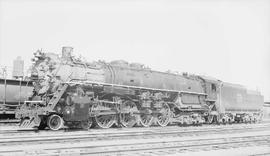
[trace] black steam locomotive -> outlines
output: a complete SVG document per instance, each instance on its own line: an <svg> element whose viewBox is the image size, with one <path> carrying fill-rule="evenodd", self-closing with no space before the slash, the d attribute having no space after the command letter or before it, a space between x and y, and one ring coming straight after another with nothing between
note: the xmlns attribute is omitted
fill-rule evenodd
<svg viewBox="0 0 270 156"><path fill-rule="evenodd" d="M41 129L48 127L53 130L58 130L63 126L89 128L95 125L102 128L109 128L115 124L119 126L130 127L137 125L147 127L153 125L166 126L173 123L180 124L190 124L199 125L203 123L220 123L255 122L261 119L261 115L263 103L263 96L257 91L248 90L244 87L240 85L223 82L216 79L198 75L178 74L154 71L141 64L133 63L130 64L124 61L114 61L110 63L102 62L86 62L72 56L73 47L63 47L62 56L52 53L45 53L37 51L33 60L32 74L31 78L34 85L34 93L30 100L24 102L16 111L16 118L21 119L21 127L37 127Z"/></svg>

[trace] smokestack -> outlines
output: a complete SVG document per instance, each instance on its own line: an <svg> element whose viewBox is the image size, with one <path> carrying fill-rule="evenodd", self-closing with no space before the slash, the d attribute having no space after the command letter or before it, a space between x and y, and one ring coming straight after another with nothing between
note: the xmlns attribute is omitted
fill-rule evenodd
<svg viewBox="0 0 270 156"><path fill-rule="evenodd" d="M73 47L62 47L62 58L66 60L71 60L71 56L73 51Z"/></svg>

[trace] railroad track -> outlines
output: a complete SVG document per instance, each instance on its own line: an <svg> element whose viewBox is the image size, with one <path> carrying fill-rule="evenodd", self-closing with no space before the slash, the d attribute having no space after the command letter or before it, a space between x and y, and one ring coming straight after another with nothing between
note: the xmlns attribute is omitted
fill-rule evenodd
<svg viewBox="0 0 270 156"><path fill-rule="evenodd" d="M165 129L163 128L170 129L177 129L181 131L189 131L190 129L195 130L221 129L240 128L247 128L247 129L259 127L269 127L270 123L259 123L257 124L241 124L233 125L235 124L229 125L211 125L195 126L181 127L177 126L157 127L146 127L148 128L142 127L124 128L120 128L100 129L92 128L89 130L75 129L71 129L65 128L61 130L57 131L52 131L48 129L44 130L39 130L41 131L32 128L26 129L18 129L14 127L7 129L0 129L0 138L3 134L4 136L15 135L26 135L28 136L34 134L34 135L38 134L42 134L46 133L46 134L50 133L55 134L63 134L63 132L68 132L73 133L71 132L82 133L87 133L87 131L90 131L96 133L104 133L111 132L128 131L162 131Z"/></svg>
<svg viewBox="0 0 270 156"><path fill-rule="evenodd" d="M270 129L270 124L264 123L260 124L251 124L229 125L212 126L192 127L180 127L176 126L164 127L158 127L144 128L140 127L134 128L118 128L105 130L103 129L92 129L88 131L72 131L68 130L56 131L40 131L38 132L29 130L25 131L16 131L16 130L9 132L5 130L0 132L0 155L63 155L70 154L103 155L125 155L129 154L134 155L150 155L154 153L157 155L165 155L161 153L181 153L186 151L199 150L211 150L224 148L252 146L263 145L270 145L269 141ZM243 135L247 133L255 133L252 135L247 135L241 139L236 135ZM231 141L232 146L225 142L222 143L221 138ZM212 136L217 136L215 140L211 142ZM243 138L250 138L257 138L249 141ZM256 137L258 132L261 132L260 136ZM234 142L229 138L234 137ZM195 141L193 146L191 140ZM236 139L240 139L238 143Z"/></svg>
<svg viewBox="0 0 270 156"><path fill-rule="evenodd" d="M167 142L163 141L157 141L142 143L132 143L113 145L92 146L88 146L81 148L82 147L77 148L75 147L70 149L62 148L54 149L48 152L52 154L57 154L57 150L65 150L65 152L69 151L69 153L76 153L77 149L81 155L106 155L104 154L113 155L126 155L131 153L135 155L144 154L150 154L154 152L158 153L163 152L174 150L178 153L182 153L197 150L195 151L205 150L222 149L227 148L242 147L262 145L269 145L270 141L270 135L262 135L260 136L256 136L234 137L224 138L198 139L194 139L182 141L171 141Z"/></svg>
<svg viewBox="0 0 270 156"><path fill-rule="evenodd" d="M149 138L144 138L138 139L134 138L123 141L115 140L106 140L94 142L90 140L82 142L77 142L76 140L72 140L67 144L54 144L45 146L41 144L42 148L35 147L25 150L19 148L19 147L12 150L1 150L0 154L21 155L19 154L36 155L65 155L69 154L92 155L145 155L149 155L152 153L166 153L170 152L181 153L189 152L194 150L198 151L213 150L226 149L238 147L262 146L262 145L270 147L270 134L265 132L261 133L248 132L244 134L229 134L193 137L178 137L156 138L153 139Z"/></svg>
<svg viewBox="0 0 270 156"><path fill-rule="evenodd" d="M195 136L207 134L212 133L210 134L227 133L239 133L249 131L255 131L270 130L270 125L264 125L258 126L252 125L256 127L248 126L228 127L224 126L220 127L210 127L202 128L202 127L195 129L190 128L188 129L181 129L181 127L168 128L144 129L129 129L125 130L125 129L108 132L99 130L95 131L81 131L75 132L77 131L69 132L65 133L61 132L54 133L54 131L50 131L46 133L37 134L33 133L32 135L22 135L24 136L16 135L10 136L6 135L0 136L0 146L5 146L17 144L18 145L22 143L35 144L39 142L54 142L56 141L65 142L71 139L81 141L86 140L90 140L94 141L96 140L117 139L138 138L142 137L146 138L157 137L170 137L191 136Z"/></svg>

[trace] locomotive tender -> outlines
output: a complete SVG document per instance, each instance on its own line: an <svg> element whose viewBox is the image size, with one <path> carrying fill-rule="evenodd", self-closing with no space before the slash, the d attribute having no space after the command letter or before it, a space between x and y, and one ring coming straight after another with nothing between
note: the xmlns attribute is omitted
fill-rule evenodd
<svg viewBox="0 0 270 156"><path fill-rule="evenodd" d="M25 127L37 127L41 129L48 127L53 130L58 130L64 125L70 127L79 127L88 129L94 125L103 128L109 128L114 125L126 127L132 127L136 125L147 127L152 125L165 126L172 123L181 124L191 124L198 125L204 123L210 123L256 122L260 120L263 103L263 97L259 92L248 90L244 86L223 82L216 79L198 75L178 74L154 71L141 64L134 63L130 64L124 61L115 61L108 63L101 61L90 63L79 59L72 56L73 47L63 47L62 52L62 56L52 53L44 53L38 50L34 55L31 77L34 85L34 93L31 98L19 107L16 111L16 118L21 120L20 126Z"/></svg>

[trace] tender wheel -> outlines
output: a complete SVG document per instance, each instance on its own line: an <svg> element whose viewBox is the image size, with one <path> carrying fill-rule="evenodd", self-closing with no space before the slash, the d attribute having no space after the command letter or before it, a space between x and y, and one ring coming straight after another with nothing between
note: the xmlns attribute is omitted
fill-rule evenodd
<svg viewBox="0 0 270 156"><path fill-rule="evenodd" d="M90 119L86 121L82 121L80 124L80 125L82 129L86 129L86 130L90 129L93 123L92 119L90 117Z"/></svg>
<svg viewBox="0 0 270 156"><path fill-rule="evenodd" d="M147 127L151 126L153 120L153 116L150 114L141 114L140 117L140 123L143 127Z"/></svg>
<svg viewBox="0 0 270 156"><path fill-rule="evenodd" d="M120 121L122 126L125 127L133 127L137 122L137 115L133 114L133 112L137 112L138 111L137 107L135 103L131 101L127 101L123 103L123 110L128 112L130 113L124 113L120 115Z"/></svg>
<svg viewBox="0 0 270 156"><path fill-rule="evenodd" d="M232 124L232 120L233 121L230 117L228 120L229 125L230 124Z"/></svg>
<svg viewBox="0 0 270 156"><path fill-rule="evenodd" d="M224 125L228 124L227 123L226 119L222 119L222 124Z"/></svg>
<svg viewBox="0 0 270 156"><path fill-rule="evenodd" d="M167 103L163 103L162 105L161 114L160 113L157 117L157 124L163 127L167 126L169 124L170 118L170 108L168 104Z"/></svg>
<svg viewBox="0 0 270 156"><path fill-rule="evenodd" d="M63 119L58 115L54 114L50 116L49 117L47 121L47 124L50 129L53 130L60 130L58 129L62 128L63 124Z"/></svg>
<svg viewBox="0 0 270 156"><path fill-rule="evenodd" d="M96 126L98 126L100 128L109 128L114 124L116 120L116 116L114 115L98 115L100 116L96 116L95 119Z"/></svg>

